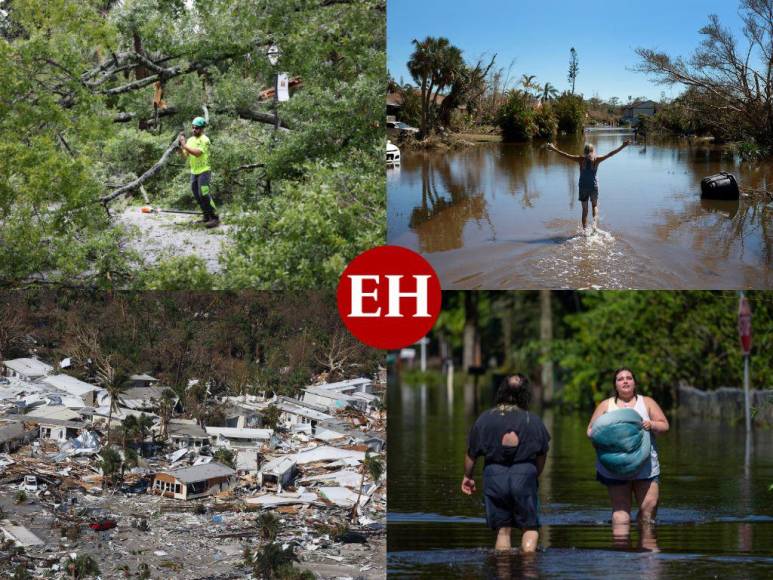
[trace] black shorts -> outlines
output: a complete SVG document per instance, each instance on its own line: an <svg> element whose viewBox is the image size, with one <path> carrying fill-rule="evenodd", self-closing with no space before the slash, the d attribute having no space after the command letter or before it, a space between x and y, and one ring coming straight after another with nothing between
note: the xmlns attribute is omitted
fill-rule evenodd
<svg viewBox="0 0 773 580"><path fill-rule="evenodd" d="M483 472L484 480L484 487L483 491L487 523L490 528L497 529L504 527L514 527L524 529L538 529L540 525L539 516L538 483L536 466L531 463L518 463L510 466L495 464L486 465Z"/></svg>
<svg viewBox="0 0 773 580"><path fill-rule="evenodd" d="M593 190L583 190L581 189L579 193L579 201L586 202L590 199L593 203L597 203L599 193L597 189Z"/></svg>

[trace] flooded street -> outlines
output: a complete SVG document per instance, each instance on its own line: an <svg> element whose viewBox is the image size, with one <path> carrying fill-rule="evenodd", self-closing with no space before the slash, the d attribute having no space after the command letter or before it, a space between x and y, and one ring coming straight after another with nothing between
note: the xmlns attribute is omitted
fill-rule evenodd
<svg viewBox="0 0 773 580"><path fill-rule="evenodd" d="M599 223L597 232L587 237L580 229L581 204L578 200L578 164L545 150L540 144L485 144L449 152L403 152L401 166L388 170L388 243L409 247L425 255L439 273L444 289L571 288L737 289L773 287L769 268L773 260L773 202L743 196L739 202L704 201L700 197L700 179L723 170L735 173L742 188L773 189L773 162L739 163L711 144L672 140L641 140L601 164L599 171ZM620 145L627 135L599 132L585 135L601 156ZM583 136L560 138L555 145L573 155L582 152Z"/></svg>
<svg viewBox="0 0 773 580"><path fill-rule="evenodd" d="M629 536L613 537L610 521L611 511L606 489L595 480L594 452L584 432L590 413L539 412L552 436L551 447L540 483L541 518L540 549L532 558L514 554L494 556L494 534L486 527L480 491L470 498L459 491L468 429L479 413L490 405L492 394L487 384L476 389L458 384L449 389L442 382L434 386L389 385L389 459L388 570L394 577L551 577L682 578L687 577L766 578L773 564L773 493L767 490L773 482L773 432L757 428L745 463L746 441L743 425L732 426L716 421L671 417L671 431L657 440L663 469L658 523L652 536L643 537L634 525ZM479 491L482 487L479 465L475 472Z"/></svg>

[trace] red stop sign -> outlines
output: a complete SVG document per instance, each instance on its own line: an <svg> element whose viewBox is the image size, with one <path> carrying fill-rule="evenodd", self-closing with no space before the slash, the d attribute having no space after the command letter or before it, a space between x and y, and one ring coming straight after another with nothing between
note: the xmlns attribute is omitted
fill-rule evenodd
<svg viewBox="0 0 773 580"><path fill-rule="evenodd" d="M752 315L749 303L745 296L742 295L739 302L739 308L738 327L742 348L744 355L749 355L751 350L752 342L752 334L751 319Z"/></svg>

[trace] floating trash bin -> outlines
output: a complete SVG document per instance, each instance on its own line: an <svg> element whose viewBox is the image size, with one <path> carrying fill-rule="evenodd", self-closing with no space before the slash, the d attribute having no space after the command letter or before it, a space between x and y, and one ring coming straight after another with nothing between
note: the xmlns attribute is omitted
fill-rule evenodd
<svg viewBox="0 0 773 580"><path fill-rule="evenodd" d="M731 174L726 172L722 172L706 177L701 180L701 197L707 199L730 200L735 200L739 199L739 187L735 177Z"/></svg>

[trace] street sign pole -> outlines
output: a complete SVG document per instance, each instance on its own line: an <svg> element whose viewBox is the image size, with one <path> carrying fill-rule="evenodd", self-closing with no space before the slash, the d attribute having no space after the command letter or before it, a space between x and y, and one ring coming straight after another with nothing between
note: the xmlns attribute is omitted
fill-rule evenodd
<svg viewBox="0 0 773 580"><path fill-rule="evenodd" d="M747 434L751 432L750 386L749 369L750 356L752 340L751 321L752 315L750 305L742 290L739 295L738 325L741 344L744 357L744 395L745 417L745 425Z"/></svg>

